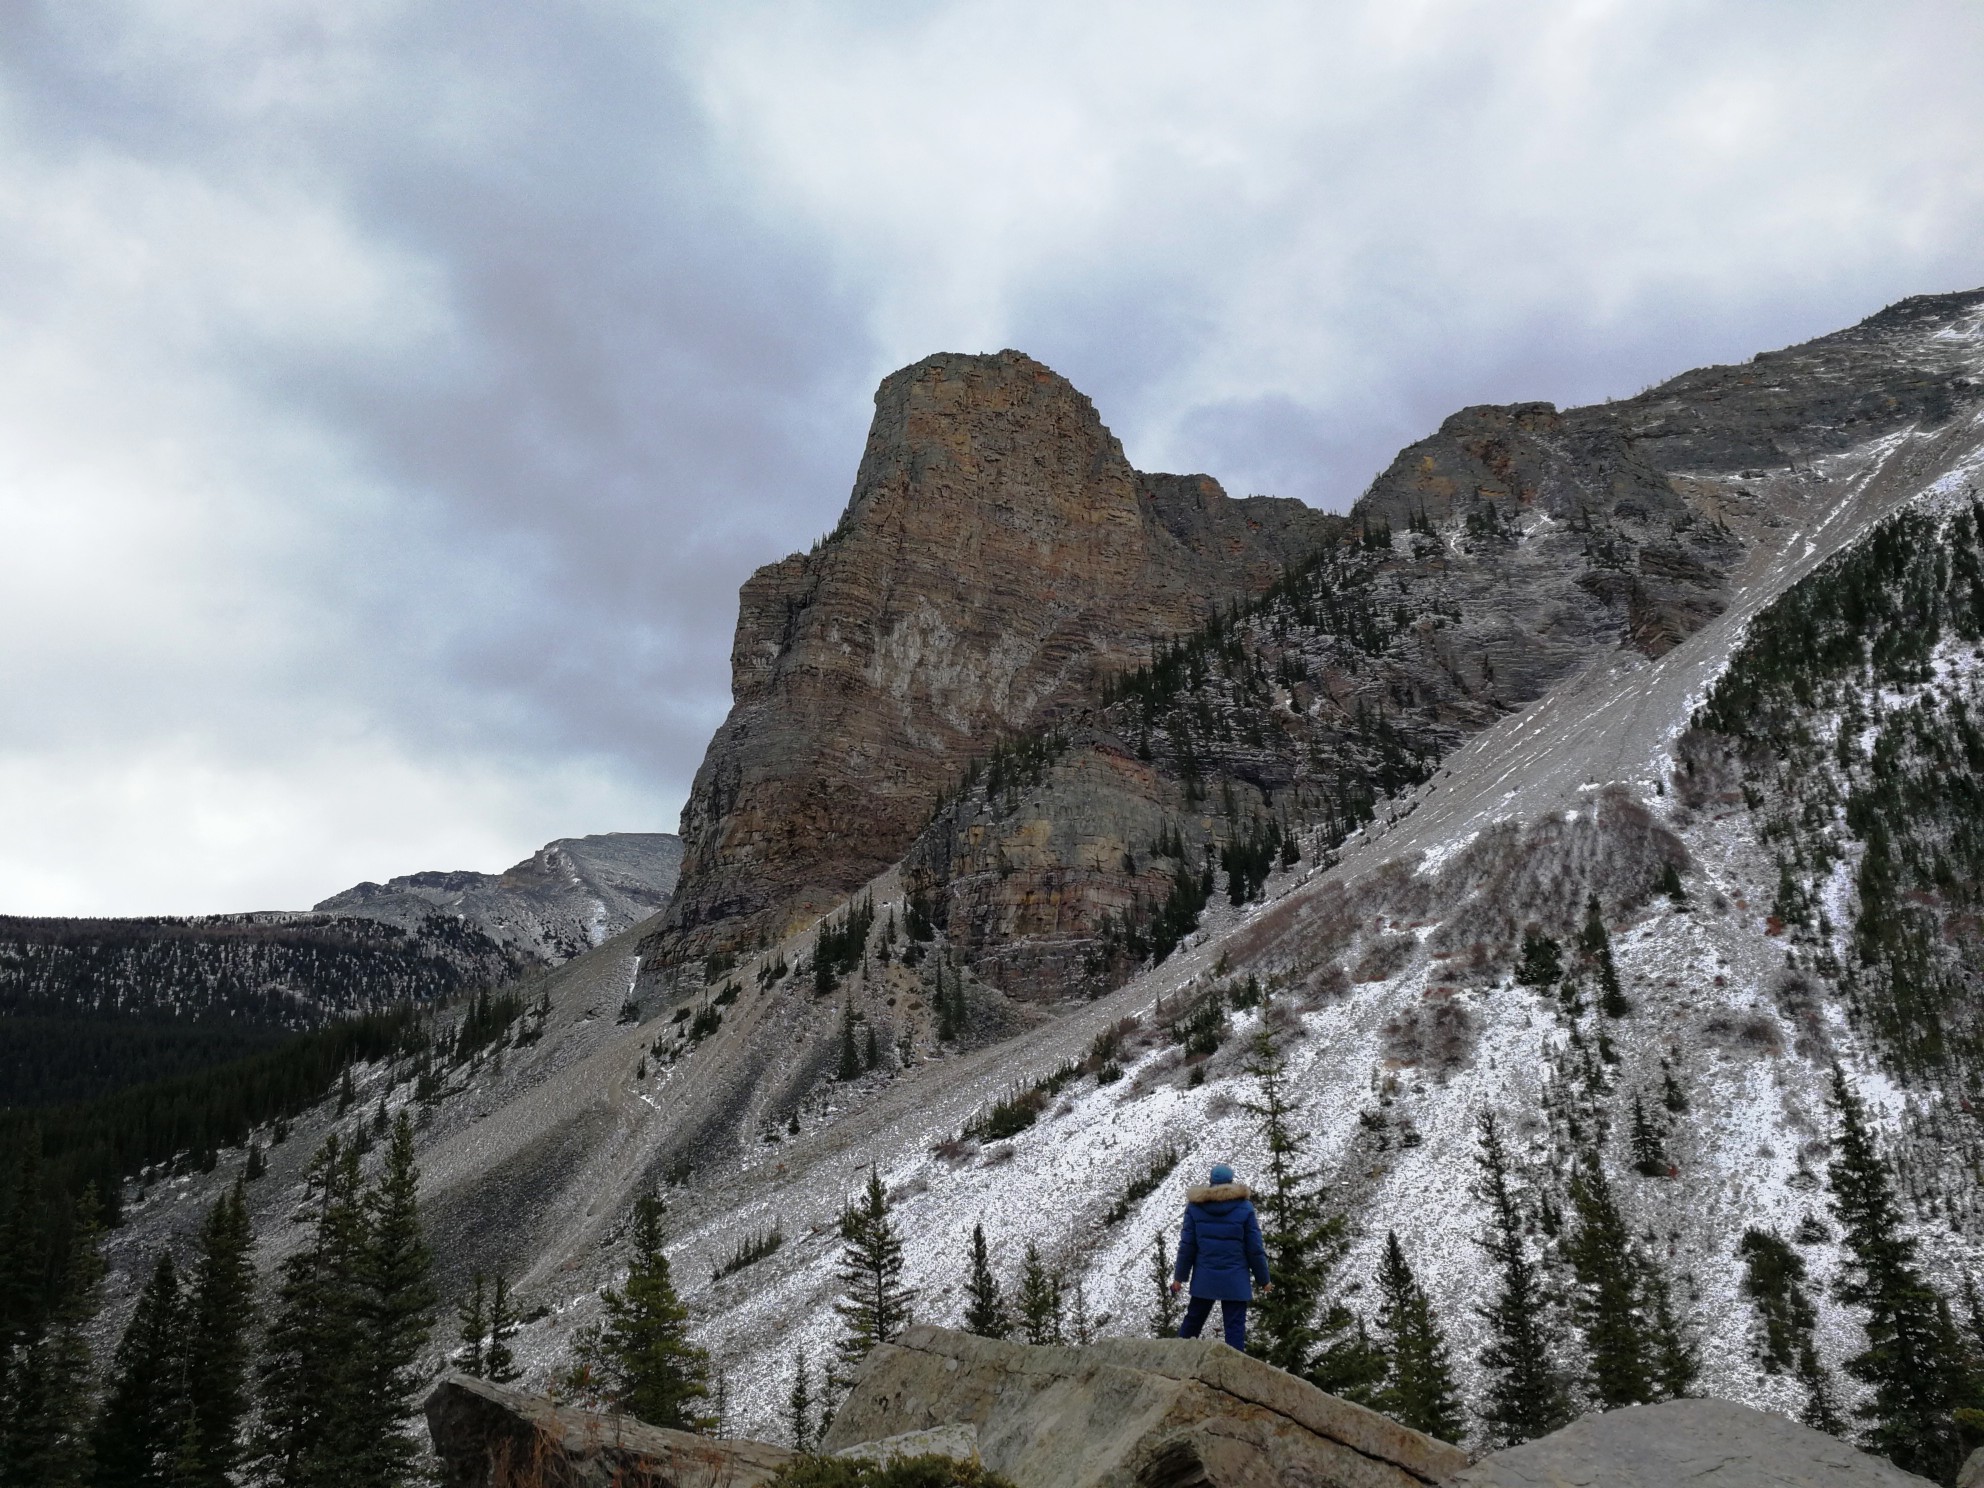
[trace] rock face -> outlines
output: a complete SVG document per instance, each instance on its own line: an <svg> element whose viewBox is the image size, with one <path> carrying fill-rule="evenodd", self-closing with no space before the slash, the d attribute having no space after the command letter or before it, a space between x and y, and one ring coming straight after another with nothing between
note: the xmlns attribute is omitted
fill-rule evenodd
<svg viewBox="0 0 1984 1488"><path fill-rule="evenodd" d="M1082 1348L1029 1346L919 1325L866 1359L822 1445L831 1453L881 1439L957 1425L973 1426L984 1466L1030 1488L1176 1488L1186 1485L1303 1485L1307 1488L1411 1488L1448 1479L1467 1463L1464 1452L1326 1394L1279 1370L1212 1341L1107 1339Z"/></svg>
<svg viewBox="0 0 1984 1488"><path fill-rule="evenodd" d="M850 502L836 529L812 550L761 569L743 586L733 657L733 709L708 749L682 817L687 853L682 882L649 955L671 962L785 933L898 859L967 762L1089 697L1100 678L1146 659L1154 641L1196 628L1213 607L1260 589L1339 529L1341 522L1284 499L1230 500L1210 478L1137 473L1088 400L1043 364L1011 350L991 356L934 355L885 379Z"/></svg>
<svg viewBox="0 0 1984 1488"><path fill-rule="evenodd" d="M1924 1488L1928 1481L1781 1416L1721 1400L1697 1399L1635 1407L1589 1416L1552 1435L1492 1454L1453 1478L1454 1488L1568 1488L1572 1485L1604 1484L1609 1488L1694 1488L1704 1482L1722 1488Z"/></svg>
<svg viewBox="0 0 1984 1488"><path fill-rule="evenodd" d="M653 1426L632 1417L560 1408L547 1398L451 1373L432 1389L424 1411L446 1488L701 1488L714 1483L730 1488L754 1488L769 1481L794 1454L788 1449L765 1443L715 1439Z"/></svg>
<svg viewBox="0 0 1984 1488"><path fill-rule="evenodd" d="M1013 995L1043 1000L1107 988L1141 958L1151 920L1181 872L1197 875L1236 844L1290 826L1332 848L1384 797L1422 781L1458 745L1600 658L1626 652L1657 659L1720 615L1758 546L1741 535L1780 526L1763 481L1813 482L1812 458L1916 424L1948 423L1981 397L1967 321L1984 301L1974 293L1904 302L1858 326L1739 366L1702 369L1618 403L1561 411L1546 402L1464 409L1396 457L1352 510L1342 541L1238 619L1194 638L1192 655L1140 686L1094 702L1026 781L978 782L950 798L910 852L906 878L983 977Z"/></svg>
<svg viewBox="0 0 1984 1488"><path fill-rule="evenodd" d="M364 882L316 904L315 911L354 916L417 928L435 913L458 918L502 945L553 963L565 961L655 914L668 902L681 867L684 845L676 835L659 833L611 833L553 841L500 875L463 871L429 871L396 877L383 884Z"/></svg>

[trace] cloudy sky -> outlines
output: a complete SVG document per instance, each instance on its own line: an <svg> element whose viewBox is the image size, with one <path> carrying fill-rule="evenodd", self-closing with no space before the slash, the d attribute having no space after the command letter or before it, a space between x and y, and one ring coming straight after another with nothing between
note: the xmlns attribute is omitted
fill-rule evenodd
<svg viewBox="0 0 1984 1488"><path fill-rule="evenodd" d="M1471 401L1593 400L1844 325L1903 295L1984 285L1984 7L1967 0L1371 0L1367 3L617 4L604 0L0 0L0 912L123 914L305 905L353 881L430 867L500 868L554 835L672 828L704 743L724 709L736 585L832 524L846 497L878 377L933 350L1027 349L1088 391L1141 468L1211 471L1229 486L1344 507L1395 449Z"/></svg>

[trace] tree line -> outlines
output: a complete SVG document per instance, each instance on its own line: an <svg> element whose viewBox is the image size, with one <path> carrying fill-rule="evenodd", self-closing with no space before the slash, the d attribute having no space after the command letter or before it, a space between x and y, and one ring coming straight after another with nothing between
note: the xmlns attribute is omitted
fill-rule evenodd
<svg viewBox="0 0 1984 1488"><path fill-rule="evenodd" d="M369 1182L357 1144L333 1134L308 1168L304 1241L281 1268L271 1296L259 1297L243 1181L238 1181L209 1209L184 1272L169 1247L160 1250L99 1384L88 1328L103 1299L102 1228L86 1195L48 1304L35 1318L9 1294L0 1346L0 1488L224 1488L244 1480L274 1488L334 1488L357 1483L394 1488L417 1481L421 1450L410 1424L435 1308L432 1262L417 1210L413 1124L404 1109L392 1124ZM12 1225L0 1241L0 1285L18 1288L21 1231Z"/></svg>

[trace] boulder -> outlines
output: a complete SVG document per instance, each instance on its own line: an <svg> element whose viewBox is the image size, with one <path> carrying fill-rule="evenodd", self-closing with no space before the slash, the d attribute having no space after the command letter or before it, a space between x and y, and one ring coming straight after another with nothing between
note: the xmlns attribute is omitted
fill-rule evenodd
<svg viewBox="0 0 1984 1488"><path fill-rule="evenodd" d="M1928 1481L1779 1415L1720 1400L1697 1399L1634 1407L1590 1416L1544 1438L1494 1453L1458 1474L1452 1488L1568 1488L1602 1484L1607 1488L1828 1488L1928 1488Z"/></svg>
<svg viewBox="0 0 1984 1488"><path fill-rule="evenodd" d="M865 1360L822 1446L841 1453L865 1443L961 1425L975 1428L980 1459L987 1468L1029 1488L1271 1488L1413 1488L1446 1481L1468 1463L1465 1452L1335 1398L1267 1364L1211 1341L1108 1339L1081 1348L1029 1346L918 1325Z"/></svg>
<svg viewBox="0 0 1984 1488"><path fill-rule="evenodd" d="M719 1482L727 1488L759 1488L794 1454L788 1449L766 1443L715 1439L653 1426L630 1416L585 1411L477 1378L449 1373L430 1392L424 1410L445 1488L698 1488Z"/></svg>

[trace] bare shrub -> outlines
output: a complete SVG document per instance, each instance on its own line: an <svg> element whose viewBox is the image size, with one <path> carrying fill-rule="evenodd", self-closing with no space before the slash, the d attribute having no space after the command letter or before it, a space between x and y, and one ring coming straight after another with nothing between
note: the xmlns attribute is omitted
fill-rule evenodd
<svg viewBox="0 0 1984 1488"><path fill-rule="evenodd" d="M1306 978L1297 991L1298 1002L1306 1009L1318 1008L1348 993L1352 985L1350 977L1340 962L1330 961L1318 967Z"/></svg>
<svg viewBox="0 0 1984 1488"><path fill-rule="evenodd" d="M1358 983L1368 983L1388 980L1406 969L1413 962L1418 950L1417 938L1409 935L1381 935L1368 942L1363 954L1350 974L1351 981Z"/></svg>
<svg viewBox="0 0 1984 1488"><path fill-rule="evenodd" d="M940 1159L954 1164L964 1162L975 1156L979 1149L975 1141L965 1138L953 1137L937 1142L932 1148L932 1154Z"/></svg>
<svg viewBox="0 0 1984 1488"><path fill-rule="evenodd" d="M1733 1053L1746 1056L1765 1055L1775 1057L1783 1054L1783 1039L1777 1020L1761 1012L1740 1013L1726 1012L1713 1014L1703 1020L1701 1030L1706 1040Z"/></svg>
<svg viewBox="0 0 1984 1488"><path fill-rule="evenodd" d="M1386 1060L1397 1066L1424 1068L1442 1076L1464 1065L1471 1055L1477 1036L1476 1020L1466 1006L1446 995L1415 1003L1387 1022L1382 1031L1382 1047Z"/></svg>

